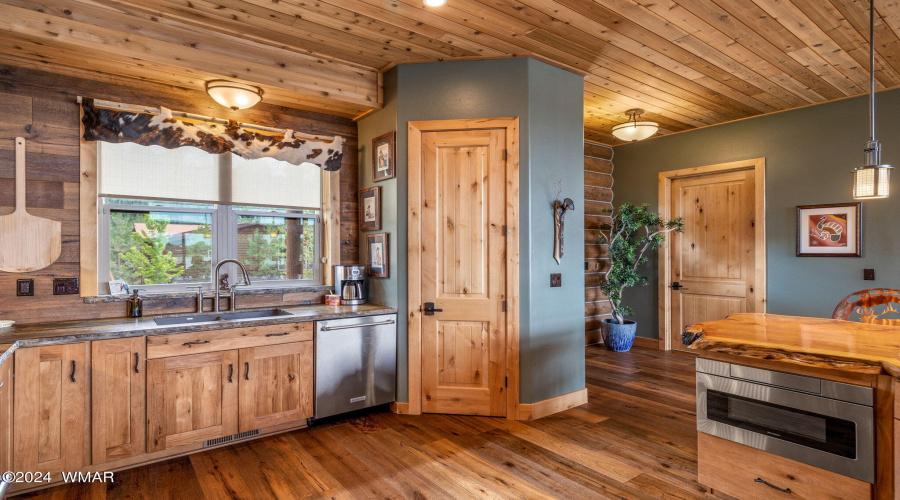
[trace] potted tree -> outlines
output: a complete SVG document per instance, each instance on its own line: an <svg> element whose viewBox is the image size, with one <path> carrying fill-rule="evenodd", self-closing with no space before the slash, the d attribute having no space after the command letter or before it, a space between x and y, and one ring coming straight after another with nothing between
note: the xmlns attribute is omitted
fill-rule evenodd
<svg viewBox="0 0 900 500"><path fill-rule="evenodd" d="M648 261L649 253L657 250L666 233L683 231L684 222L681 218L665 221L646 204L638 206L623 202L615 211L610 208L611 224L602 225L600 234L601 242L607 245L610 262L610 267L599 287L608 296L612 310L612 318L602 320L601 325L602 338L606 348L613 351L628 351L634 342L637 323L624 317L635 314L630 307L622 305L623 292L625 288L647 284L648 277L639 273L638 268Z"/></svg>

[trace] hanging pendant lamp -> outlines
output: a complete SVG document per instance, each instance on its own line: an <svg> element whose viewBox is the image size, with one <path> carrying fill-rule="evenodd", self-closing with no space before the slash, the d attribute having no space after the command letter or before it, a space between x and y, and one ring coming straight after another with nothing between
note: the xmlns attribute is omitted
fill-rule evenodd
<svg viewBox="0 0 900 500"><path fill-rule="evenodd" d="M876 140L875 131L875 55L874 32L874 0L870 0L870 31L869 35L870 57L870 83L869 102L870 136L865 148L865 166L860 167L853 170L854 179L853 194L853 199L870 199L887 198L890 194L890 179L893 166L886 164L881 164L881 144Z"/></svg>
<svg viewBox="0 0 900 500"><path fill-rule="evenodd" d="M621 140L634 142L648 138L653 135L658 131L658 123L651 121L641 121L640 116L644 113L644 109L629 109L625 114L629 117L628 121L616 125L612 127L612 135Z"/></svg>

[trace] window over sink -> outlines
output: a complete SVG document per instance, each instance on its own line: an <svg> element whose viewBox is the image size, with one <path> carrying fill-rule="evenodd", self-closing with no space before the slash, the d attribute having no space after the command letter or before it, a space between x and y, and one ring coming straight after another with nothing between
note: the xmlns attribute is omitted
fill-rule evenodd
<svg viewBox="0 0 900 500"><path fill-rule="evenodd" d="M171 149L127 143L120 144L101 142L97 144L98 200L98 291L107 292L107 280L123 280L132 287L154 291L175 291L198 285L211 289L213 268L220 259L236 258L245 264L254 286L265 287L323 283L324 272L322 262L322 169L312 164L293 165L270 158L248 160L232 154L213 155L192 147ZM235 269L230 271L232 284L239 275Z"/></svg>

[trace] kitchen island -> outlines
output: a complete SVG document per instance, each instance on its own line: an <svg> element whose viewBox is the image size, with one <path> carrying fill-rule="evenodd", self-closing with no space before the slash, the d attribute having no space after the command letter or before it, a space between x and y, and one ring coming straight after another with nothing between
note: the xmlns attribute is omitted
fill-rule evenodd
<svg viewBox="0 0 900 500"><path fill-rule="evenodd" d="M895 400L900 372L900 328L827 319L757 314L735 314L723 320L689 325L683 333L683 344L698 352L698 471L701 484L741 498L895 498L896 437L900 431L900 421L896 420Z"/></svg>
<svg viewBox="0 0 900 500"><path fill-rule="evenodd" d="M262 436L306 427L314 415L316 350L314 341L317 322L365 317L362 321L395 326L396 309L373 304L357 306L302 305L255 311L241 310L234 314L179 315L158 323L155 318L109 319L21 325L0 329L0 470L27 473L11 486L14 492L44 487L62 480L61 472L106 472L152 462Z"/></svg>

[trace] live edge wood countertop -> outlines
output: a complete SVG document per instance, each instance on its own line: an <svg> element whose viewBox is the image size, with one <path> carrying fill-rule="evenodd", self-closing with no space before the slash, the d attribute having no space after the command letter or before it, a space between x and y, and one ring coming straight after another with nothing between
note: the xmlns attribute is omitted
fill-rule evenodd
<svg viewBox="0 0 900 500"><path fill-rule="evenodd" d="M874 375L886 373L900 379L900 327L866 324L841 320L787 316L757 313L734 314L723 320L700 323L689 325L683 333L683 343L690 349L787 363L806 367L819 368Z"/></svg>
<svg viewBox="0 0 900 500"><path fill-rule="evenodd" d="M86 320L18 325L0 329L0 345L9 346L0 356L0 364L6 361L16 349L25 347L99 340L150 335L155 335L262 326L310 321L318 321L397 313L395 308L374 304L368 304L357 306L332 306L321 304L317 305L286 306L278 308L291 313L290 315L238 320L162 326L156 324L153 317ZM180 314L175 316L189 317L191 314ZM210 311L201 314L212 314Z"/></svg>

